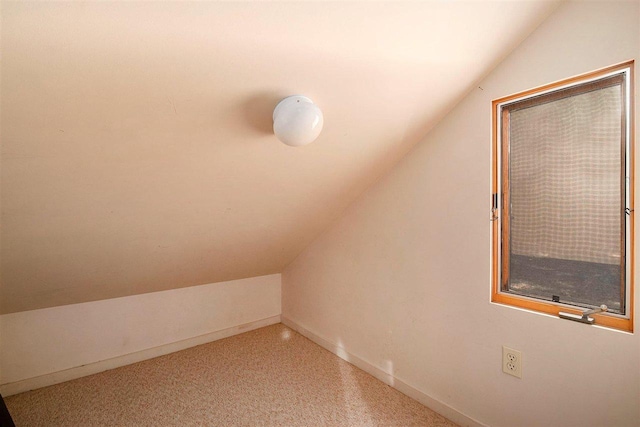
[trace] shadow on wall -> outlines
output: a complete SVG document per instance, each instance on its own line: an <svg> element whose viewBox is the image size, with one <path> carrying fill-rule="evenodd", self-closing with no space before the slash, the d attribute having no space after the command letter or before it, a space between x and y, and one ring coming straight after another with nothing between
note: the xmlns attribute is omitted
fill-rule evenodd
<svg viewBox="0 0 640 427"><path fill-rule="evenodd" d="M273 121L272 116L274 108L280 100L289 95L272 92L264 92L257 95L250 97L241 104L241 109L246 122L251 130L255 133L262 135L269 135L273 134Z"/></svg>

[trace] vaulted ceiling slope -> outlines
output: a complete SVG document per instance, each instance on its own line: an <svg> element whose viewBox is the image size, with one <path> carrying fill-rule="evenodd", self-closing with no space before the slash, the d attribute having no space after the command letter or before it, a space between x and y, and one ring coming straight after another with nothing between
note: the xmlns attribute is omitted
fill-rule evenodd
<svg viewBox="0 0 640 427"><path fill-rule="evenodd" d="M136 294L280 272L368 186L405 154L469 89L556 8L556 1L430 1L426 2L291 2L2 2L1 50L2 226L1 313L7 313ZM305 94L324 110L325 128L319 139L309 146L294 149L277 142L271 131L271 113L278 100L290 94Z"/></svg>

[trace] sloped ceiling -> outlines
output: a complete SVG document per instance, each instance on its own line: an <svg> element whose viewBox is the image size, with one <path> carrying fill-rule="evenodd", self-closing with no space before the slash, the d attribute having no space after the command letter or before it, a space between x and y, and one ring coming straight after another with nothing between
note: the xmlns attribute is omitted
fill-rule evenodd
<svg viewBox="0 0 640 427"><path fill-rule="evenodd" d="M556 1L431 1L371 3L171 2L108 3L2 2L1 115L2 158L1 313L6 313L135 294L280 272L363 191L413 146L485 74L558 6ZM319 139L309 146L294 149L277 142L271 131L271 110L283 96L305 94L324 110L325 128Z"/></svg>

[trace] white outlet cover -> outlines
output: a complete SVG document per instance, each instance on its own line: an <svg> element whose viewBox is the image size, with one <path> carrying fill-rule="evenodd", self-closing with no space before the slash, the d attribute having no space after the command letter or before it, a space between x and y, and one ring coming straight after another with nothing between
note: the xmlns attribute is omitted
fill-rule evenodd
<svg viewBox="0 0 640 427"><path fill-rule="evenodd" d="M518 378L522 378L522 354L520 351L516 350L503 346L502 367L504 373L514 376Z"/></svg>

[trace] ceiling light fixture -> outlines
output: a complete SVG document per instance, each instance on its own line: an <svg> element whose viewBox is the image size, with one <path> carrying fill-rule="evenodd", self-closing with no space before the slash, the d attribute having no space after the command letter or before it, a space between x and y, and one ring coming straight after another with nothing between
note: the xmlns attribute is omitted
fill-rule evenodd
<svg viewBox="0 0 640 427"><path fill-rule="evenodd" d="M273 126L274 132L278 139L285 144L291 146L301 146L306 145L314 141L319 135L323 126L323 114L319 107L312 102L309 98L299 95L294 95L282 99L276 106L273 113Z"/></svg>

